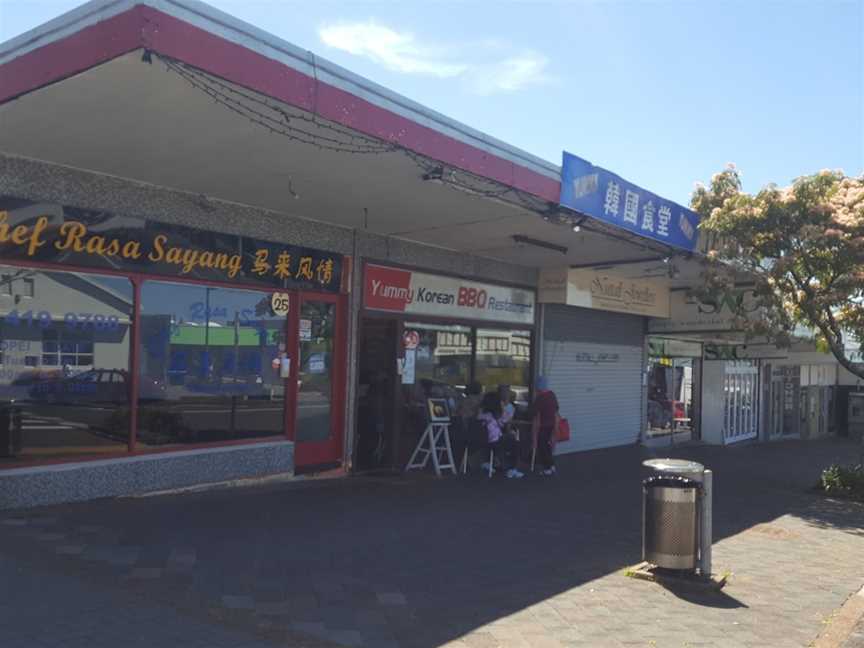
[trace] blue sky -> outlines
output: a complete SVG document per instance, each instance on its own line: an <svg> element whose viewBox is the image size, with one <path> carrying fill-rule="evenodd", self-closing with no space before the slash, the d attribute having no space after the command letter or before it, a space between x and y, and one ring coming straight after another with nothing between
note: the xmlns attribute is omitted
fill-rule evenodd
<svg viewBox="0 0 864 648"><path fill-rule="evenodd" d="M754 1L502 2L320 2L211 0L210 4L461 121L557 164L564 148L670 199L686 203L695 181L704 181L730 161L742 170L746 190L753 191L770 182L785 184L796 176L826 168L841 168L852 175L864 170L864 0L758 2ZM63 0L0 0L0 42L81 4Z"/></svg>

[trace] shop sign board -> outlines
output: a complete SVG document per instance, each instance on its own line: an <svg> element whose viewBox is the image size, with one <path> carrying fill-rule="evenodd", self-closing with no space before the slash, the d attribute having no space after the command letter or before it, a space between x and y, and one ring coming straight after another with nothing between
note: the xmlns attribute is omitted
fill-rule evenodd
<svg viewBox="0 0 864 648"><path fill-rule="evenodd" d="M787 359L789 353L770 344L725 344L705 343L703 359L707 361L729 361L763 359Z"/></svg>
<svg viewBox="0 0 864 648"><path fill-rule="evenodd" d="M106 270L151 274L179 279L193 279L226 282L269 288L298 289L339 292L342 284L343 256L309 248L159 222L93 210L0 197L0 259L12 261L28 261Z"/></svg>
<svg viewBox="0 0 864 648"><path fill-rule="evenodd" d="M286 293L276 292L271 295L271 309L276 316L284 316L288 314L290 309L290 296Z"/></svg>
<svg viewBox="0 0 864 648"><path fill-rule="evenodd" d="M653 317L666 318L670 317L670 294L668 286L663 283L642 279L628 279L609 274L607 271L565 268L543 269L540 274L539 299L540 303L553 303Z"/></svg>
<svg viewBox="0 0 864 648"><path fill-rule="evenodd" d="M308 368L309 366L309 373L318 374L325 373L326 369L326 363L323 354L312 354L309 359Z"/></svg>
<svg viewBox="0 0 864 648"><path fill-rule="evenodd" d="M299 321L299 340L302 342L307 342L312 340L312 320L310 319L301 318Z"/></svg>
<svg viewBox="0 0 864 648"><path fill-rule="evenodd" d="M574 362L584 364L591 364L595 365L602 364L612 364L620 362L620 353L602 353L580 352L572 355L571 357Z"/></svg>
<svg viewBox="0 0 864 648"><path fill-rule="evenodd" d="M563 155L560 201L562 205L595 219L609 223L643 237L662 242L670 246L690 251L696 248L700 218L697 213L635 185L615 174L565 151Z"/></svg>
<svg viewBox="0 0 864 648"><path fill-rule="evenodd" d="M671 293L670 306L670 318L662 320L658 319L649 321L649 332L656 333L730 332L738 329L736 314L739 304L747 316L753 316L759 309L752 286L740 286L718 292L715 296L699 299L685 291L676 291Z"/></svg>
<svg viewBox="0 0 864 648"><path fill-rule="evenodd" d="M365 308L401 313L529 325L534 324L535 312L535 295L533 290L484 283L371 264L367 264L365 270L363 299Z"/></svg>
<svg viewBox="0 0 864 648"><path fill-rule="evenodd" d="M669 339L653 337L649 339L649 355L656 357L673 358L673 357L684 358L701 358L703 353L702 348L702 343L697 341Z"/></svg>

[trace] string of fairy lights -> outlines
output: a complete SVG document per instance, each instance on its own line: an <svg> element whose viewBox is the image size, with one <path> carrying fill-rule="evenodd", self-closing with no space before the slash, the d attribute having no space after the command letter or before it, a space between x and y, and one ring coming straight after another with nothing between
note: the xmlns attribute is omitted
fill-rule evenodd
<svg viewBox="0 0 864 648"><path fill-rule="evenodd" d="M329 124L319 126L341 137L312 132L291 122L306 121L302 115L284 109L243 90L231 86L202 71L165 56L157 55L167 68L179 76L191 86L214 100L216 103L274 134L280 135L303 144L314 146L320 149L348 153L367 154L386 153L394 151L393 147L360 134L352 133Z"/></svg>
<svg viewBox="0 0 864 648"><path fill-rule="evenodd" d="M543 200L531 194L464 170L448 166L417 153L394 141L387 141L370 136L310 112L294 109L271 99L227 82L219 77L174 58L151 50L146 50L142 59L149 64L155 56L164 66L166 70L176 75L193 88L219 105L270 133L300 144L328 151L357 155L386 155L401 154L410 159L420 170L422 179L436 182L447 188L481 198L494 199L541 215L546 222L570 228L575 232L583 230L599 233L645 249L655 248L644 240L594 222L587 223L585 217ZM391 134L395 139L402 136L404 131Z"/></svg>
<svg viewBox="0 0 864 648"><path fill-rule="evenodd" d="M550 204L516 188L503 185L466 171L449 167L418 154L396 142L389 142L369 136L316 115L292 109L252 92L229 83L216 76L168 56L150 50L144 60L156 58L171 72L219 105L271 133L304 145L312 146L318 149L350 154L375 155L402 154L412 160L422 172L423 179L437 181L447 187L481 197L499 199L538 213L549 214Z"/></svg>

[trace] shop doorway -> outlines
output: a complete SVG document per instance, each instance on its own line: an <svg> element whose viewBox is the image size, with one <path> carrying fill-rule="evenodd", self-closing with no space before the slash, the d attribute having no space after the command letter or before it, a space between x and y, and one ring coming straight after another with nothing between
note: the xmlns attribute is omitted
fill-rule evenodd
<svg viewBox="0 0 864 648"><path fill-rule="evenodd" d="M307 472L317 468L341 464L343 456L345 360L346 354L343 298L335 295L301 293L293 298L298 308L292 308L293 316L289 317L289 343L293 349L292 384L296 390L287 410L289 431L292 424L295 444L295 467L298 472Z"/></svg>
<svg viewBox="0 0 864 648"><path fill-rule="evenodd" d="M800 369L796 366L781 366L777 367L769 367L765 373L770 379L768 393L768 411L767 422L769 439L778 439L791 437L799 435L799 422L797 415L800 396Z"/></svg>
<svg viewBox="0 0 864 648"><path fill-rule="evenodd" d="M664 438L664 443L674 443L687 441L699 438L699 400L701 392L700 376L701 372L701 360L697 358L650 357L648 370L647 423L647 438L652 439Z"/></svg>
<svg viewBox="0 0 864 648"><path fill-rule="evenodd" d="M364 318L361 322L359 338L359 381L358 386L357 435L355 462L356 471L367 471L394 469L396 465L395 437L392 433L396 426L398 411L396 400L397 374L397 357L399 334L399 322L393 319L373 318Z"/></svg>
<svg viewBox="0 0 864 648"><path fill-rule="evenodd" d="M361 318L358 347L358 405L356 423L355 470L359 472L402 470L428 424L427 398L445 399L451 415L465 416L461 406L472 381L479 393L497 391L501 385L508 385L518 422L526 418L530 397L531 353L532 337L529 329L478 327L469 322L459 324L368 315ZM405 362L410 353L411 361Z"/></svg>

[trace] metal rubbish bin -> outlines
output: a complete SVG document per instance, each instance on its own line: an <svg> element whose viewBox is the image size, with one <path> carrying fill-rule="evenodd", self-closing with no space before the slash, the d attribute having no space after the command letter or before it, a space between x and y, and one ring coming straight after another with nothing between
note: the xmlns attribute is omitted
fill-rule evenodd
<svg viewBox="0 0 864 648"><path fill-rule="evenodd" d="M0 405L0 456L5 457L15 457L20 453L22 445L22 417L20 408L14 406L10 404Z"/></svg>
<svg viewBox="0 0 864 648"><path fill-rule="evenodd" d="M643 560L663 568L679 570L696 570L699 550L698 533L698 522L701 484L695 480L677 476L654 476L643 480Z"/></svg>

